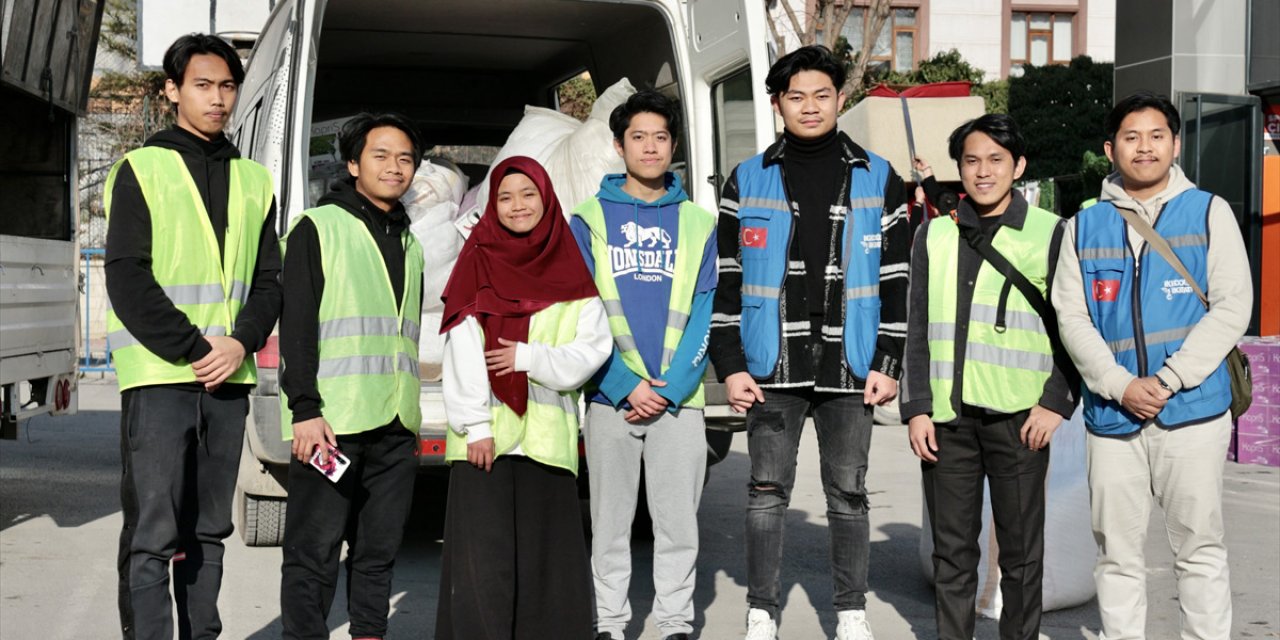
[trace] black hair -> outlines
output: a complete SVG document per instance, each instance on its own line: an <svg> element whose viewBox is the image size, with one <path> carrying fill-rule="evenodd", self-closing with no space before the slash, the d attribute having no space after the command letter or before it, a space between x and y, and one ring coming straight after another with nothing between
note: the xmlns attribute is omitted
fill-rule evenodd
<svg viewBox="0 0 1280 640"><path fill-rule="evenodd" d="M1171 101L1167 97L1146 91L1138 91L1118 101L1106 118L1105 125L1106 140L1113 143L1123 121L1129 114L1147 109L1155 109L1164 115L1172 135L1177 136L1180 130L1181 120L1179 112Z"/></svg>
<svg viewBox="0 0 1280 640"><path fill-rule="evenodd" d="M969 120L953 131L949 138L949 156L959 164L963 153L965 142L969 135L980 132L987 135L1000 146L1009 151L1015 162L1020 158L1025 157L1026 145L1015 120L1007 114L987 114L978 118Z"/></svg>
<svg viewBox="0 0 1280 640"><path fill-rule="evenodd" d="M673 139L677 136L680 126L680 113L676 102L664 94L654 90L642 90L630 96L626 101L615 108L611 113L609 119L609 126L616 141L622 141L626 130L630 125L634 116L641 113L653 113L663 117L666 121L667 130Z"/></svg>
<svg viewBox="0 0 1280 640"><path fill-rule="evenodd" d="M178 38L169 47L163 57L163 68L166 78L178 86L182 85L186 69L193 56L206 54L218 56L225 61L237 86L243 83L245 71L237 52L228 42L217 36L199 33L191 33Z"/></svg>
<svg viewBox="0 0 1280 640"><path fill-rule="evenodd" d="M370 113L364 112L354 116L344 123L338 137L339 150L344 162L358 162L364 149L369 132L379 127L393 127L399 129L408 137L411 144L415 170L421 162L425 152L416 127L410 119L400 114L392 112Z"/></svg>
<svg viewBox="0 0 1280 640"><path fill-rule="evenodd" d="M828 75L837 91L842 90L848 72L830 49L822 45L809 45L798 49L777 60L770 69L766 78L766 89L771 96L778 96L789 89L792 77L803 71L818 71Z"/></svg>

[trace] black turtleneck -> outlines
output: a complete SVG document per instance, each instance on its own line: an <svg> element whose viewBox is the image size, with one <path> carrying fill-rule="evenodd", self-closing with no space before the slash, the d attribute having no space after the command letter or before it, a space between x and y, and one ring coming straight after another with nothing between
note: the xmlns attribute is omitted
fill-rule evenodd
<svg viewBox="0 0 1280 640"><path fill-rule="evenodd" d="M798 138L788 131L784 131L783 169L789 196L799 212L797 238L806 269L805 287L807 304L811 319L811 331L814 336L820 336L825 310L825 273L832 244L831 239L830 207L841 199L840 189L848 169L843 159L837 130L833 129L821 138L810 140Z"/></svg>
<svg viewBox="0 0 1280 640"><path fill-rule="evenodd" d="M325 285L324 269L319 239L313 220L304 217L288 232L283 275L284 288L288 293L284 302L280 323L281 387L288 399L294 423L322 416L320 396L316 384L318 365L318 316ZM318 206L337 205L364 223L379 249L398 304L402 303L405 275L405 247L404 234L410 222L402 204L398 201L390 211L383 211L355 189L354 177L336 184L318 202Z"/></svg>
<svg viewBox="0 0 1280 640"><path fill-rule="evenodd" d="M107 237L105 266L106 286L113 310L131 334L150 351L167 360L194 362L208 354L211 349L199 331L163 292L151 269L152 242L170 242L169 238L152 238L152 215L131 165L126 162L120 164L112 190L111 214ZM171 149L179 153L200 195L220 250L224 251L231 160L241 157L238 150L224 135L209 142L179 126L152 135L144 145ZM262 229L249 298L237 316L232 336L241 342L248 358L264 345L277 320L281 302L279 245L275 228L276 204L273 199Z"/></svg>

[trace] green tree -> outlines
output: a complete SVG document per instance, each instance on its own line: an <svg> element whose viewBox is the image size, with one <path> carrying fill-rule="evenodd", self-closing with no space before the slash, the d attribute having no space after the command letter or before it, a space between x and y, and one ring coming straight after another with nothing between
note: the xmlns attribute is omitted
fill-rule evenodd
<svg viewBox="0 0 1280 640"><path fill-rule="evenodd" d="M1101 150L1104 137L1103 122L1111 106L1113 86L1113 64L1095 63L1086 55L1072 59L1069 65L1026 66L1023 75L1009 80L1009 112L1017 121L1027 142L1030 165L1027 172L1029 179L1079 174L1083 152Z"/></svg>

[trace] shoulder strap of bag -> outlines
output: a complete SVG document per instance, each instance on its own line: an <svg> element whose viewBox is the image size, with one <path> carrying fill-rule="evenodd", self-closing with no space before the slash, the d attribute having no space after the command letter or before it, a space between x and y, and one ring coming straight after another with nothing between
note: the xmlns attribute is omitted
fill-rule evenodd
<svg viewBox="0 0 1280 640"><path fill-rule="evenodd" d="M1152 226L1141 216L1134 211L1119 207L1115 207L1116 211L1144 238L1146 242L1160 254L1183 278L1187 284L1191 287L1205 307L1209 308L1207 297L1198 284L1164 238L1157 233Z"/></svg>
<svg viewBox="0 0 1280 640"><path fill-rule="evenodd" d="M1055 314L1039 290L993 246L989 237L976 228L957 224L960 234L966 241L980 256L994 267L1005 279L1016 287L1042 318L1047 329L1053 332L1056 327Z"/></svg>

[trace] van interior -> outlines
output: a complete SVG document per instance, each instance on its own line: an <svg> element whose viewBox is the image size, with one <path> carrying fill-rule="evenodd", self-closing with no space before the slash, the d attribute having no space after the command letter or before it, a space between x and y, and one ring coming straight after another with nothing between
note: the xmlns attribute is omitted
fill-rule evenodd
<svg viewBox="0 0 1280 640"><path fill-rule="evenodd" d="M559 0L490 0L452 1L390 0L373 4L360 0L329 0L322 17L311 116L312 124L342 118L366 110L395 110L417 121L427 148L446 146L476 146L501 147L523 116L525 104L556 109L558 85L587 71L598 93L625 77L637 88L656 88L678 98L671 25L657 4ZM460 163L476 185L485 168L471 158ZM684 161L680 148L675 162Z"/></svg>

